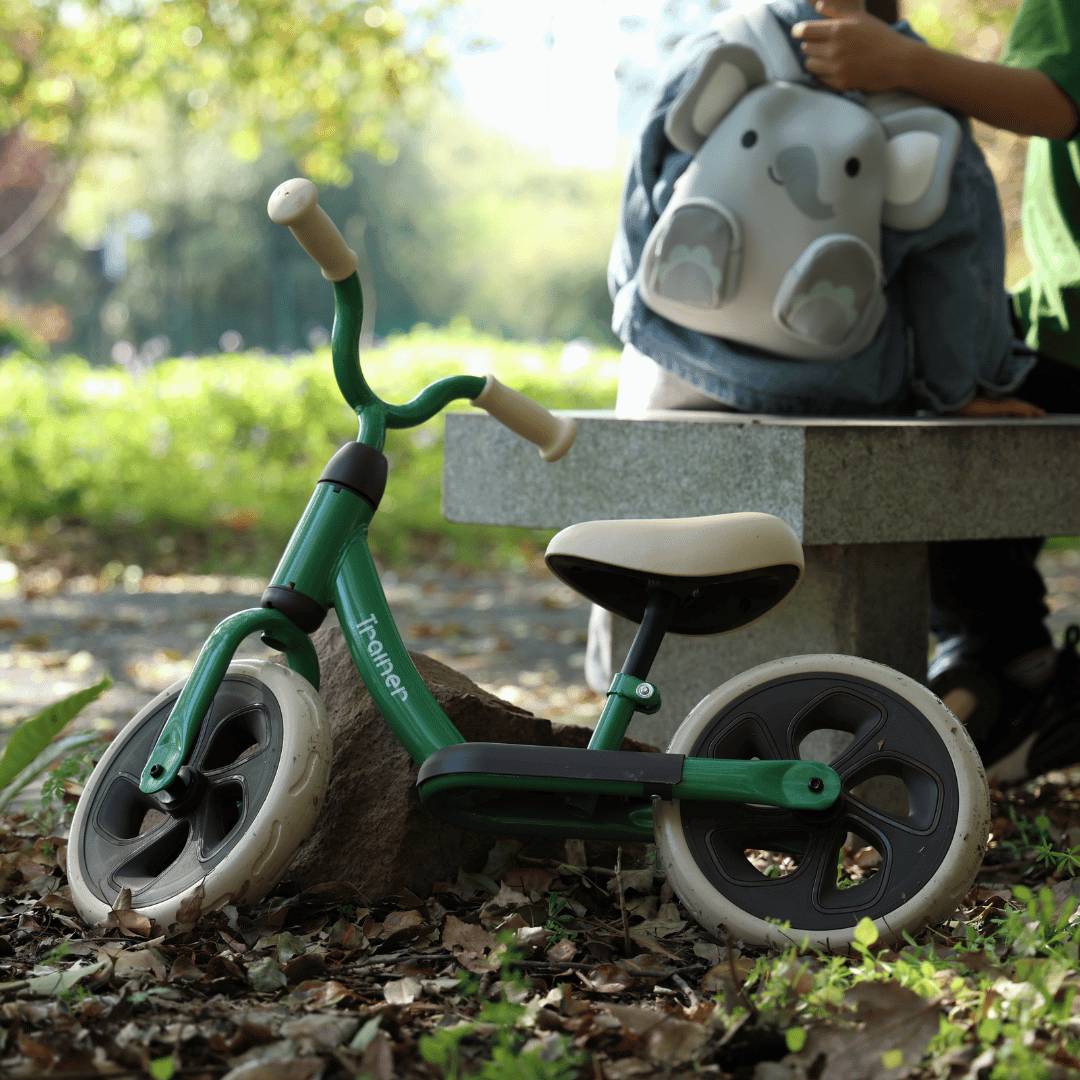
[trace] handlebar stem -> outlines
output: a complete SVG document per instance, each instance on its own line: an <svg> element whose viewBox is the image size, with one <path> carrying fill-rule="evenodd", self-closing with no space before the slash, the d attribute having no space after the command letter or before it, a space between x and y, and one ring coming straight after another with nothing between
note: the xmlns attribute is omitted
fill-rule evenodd
<svg viewBox="0 0 1080 1080"><path fill-rule="evenodd" d="M455 399L474 399L485 389L486 379L475 376L454 376L441 379L427 387L416 397L403 405L391 405L382 401L366 383L359 361L359 346L363 312L363 297L358 275L354 274L334 284L335 296L335 315L332 334L332 354L335 377L342 395L357 414L360 424L358 441L379 449L383 448L387 428L406 428L416 426L431 418Z"/></svg>

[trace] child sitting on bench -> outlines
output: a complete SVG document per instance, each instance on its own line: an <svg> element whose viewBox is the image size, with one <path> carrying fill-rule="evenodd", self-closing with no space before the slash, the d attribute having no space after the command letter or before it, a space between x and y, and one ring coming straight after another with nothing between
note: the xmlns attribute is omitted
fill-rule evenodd
<svg viewBox="0 0 1080 1080"><path fill-rule="evenodd" d="M617 411L626 416L657 408L714 409L793 415L909 415L921 410L952 416L1042 416L1045 410L1080 412L1080 371L1018 346L1004 285L1005 236L993 178L965 122L944 210L936 222L913 233L882 227L881 250L886 310L870 344L840 361L800 361L687 328L657 314L642 299L640 267L646 244L693 156L673 145L664 129L668 114L721 40L715 31L683 44L640 137L624 193L621 223L609 266L614 328L625 344ZM1045 587L1034 564L1042 539L931 543L932 628L939 643L928 680L965 721L994 779L1014 781L1080 760L1080 663L1072 646L1055 653L1045 626ZM862 0L835 0L816 9L802 0L768 0L767 9L787 34L792 54L805 62L806 70L837 90L908 91L951 109L1030 133L1063 140L1074 133L1078 117L1073 98L1053 82L1065 63L1060 56L1048 63L1051 78L1039 72L1035 44L1015 52L1026 92L1045 96L1051 105L1027 103L1018 87L1001 91L1013 112L981 109L979 92L938 92L962 82L948 64L971 65L961 58L946 57L936 83L927 50L904 22L892 27L865 13ZM1080 24L1080 5L1070 0L1026 0L1016 24L1035 42L1027 9L1054 7ZM927 78L909 81L897 74L901 54ZM1080 93L1079 60L1073 84Z"/></svg>

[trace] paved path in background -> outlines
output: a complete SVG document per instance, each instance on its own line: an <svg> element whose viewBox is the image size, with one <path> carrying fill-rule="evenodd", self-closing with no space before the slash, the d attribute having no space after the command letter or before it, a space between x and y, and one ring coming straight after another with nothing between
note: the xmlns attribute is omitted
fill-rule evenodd
<svg viewBox="0 0 1080 1080"><path fill-rule="evenodd" d="M147 577L131 586L102 591L93 577L64 581L48 594L0 597L0 738L24 717L109 673L116 685L87 709L82 720L107 730L119 728L158 692L188 673L208 632L226 615L258 604L265 581L213 576ZM383 585L408 648L435 656L506 699L549 718L583 720L598 714L602 699L584 687L583 670L588 604L541 569L496 578L420 570L405 581L387 573ZM239 651L244 656L273 656L253 635Z"/></svg>
<svg viewBox="0 0 1080 1080"><path fill-rule="evenodd" d="M258 603L264 581L213 576L146 577L124 588L101 591L96 578L38 582L39 595L0 597L0 739L21 719L110 672L116 686L86 710L83 720L106 729L118 729L158 692L188 672L206 635L224 616ZM393 573L384 576L384 586L407 645L441 659L500 696L547 718L585 722L596 718L603 700L584 685L583 670L588 604L540 568L502 576L438 573L425 568L400 581ZM1045 552L1040 562L1050 588L1051 626L1058 638L1070 622L1080 622L1080 550ZM253 636L242 655L270 655Z"/></svg>

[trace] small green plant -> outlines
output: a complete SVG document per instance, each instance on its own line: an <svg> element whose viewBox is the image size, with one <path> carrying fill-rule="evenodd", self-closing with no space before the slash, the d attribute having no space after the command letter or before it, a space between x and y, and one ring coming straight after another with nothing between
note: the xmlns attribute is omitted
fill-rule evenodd
<svg viewBox="0 0 1080 1080"><path fill-rule="evenodd" d="M113 684L108 674L99 683L70 695L20 724L8 741L0 758L0 812L7 808L25 787L63 759L60 768L72 770L57 780L53 791L62 790L63 781L77 775L82 767L78 759L87 752L89 746L100 741L98 732L81 732L59 739L59 734L78 713ZM68 766L67 761L73 758L76 764Z"/></svg>
<svg viewBox="0 0 1080 1080"><path fill-rule="evenodd" d="M558 935L555 940L566 938L573 940L578 936L576 932L570 931L567 926L574 917L567 899L560 896L556 891L552 891L548 898L548 913L544 928Z"/></svg>
<svg viewBox="0 0 1080 1080"><path fill-rule="evenodd" d="M568 1037L560 1036L545 1041L543 1046L523 1051L526 1035L517 1028L528 1012L526 1007L510 999L528 987L512 967L522 957L511 950L512 934L504 934L497 938L503 946L498 999L481 1003L475 1021L466 1021L420 1037L418 1047L421 1057L441 1070L443 1080L458 1080L465 1075L460 1044L468 1037L491 1031L490 1057L467 1075L484 1080L572 1080L585 1058L584 1053L570 1049ZM476 995L480 984L469 977L461 978L462 996Z"/></svg>
<svg viewBox="0 0 1080 1080"><path fill-rule="evenodd" d="M1054 874L1075 877L1080 870L1080 846L1064 849L1059 847L1054 837L1052 821L1044 814L1039 814L1031 821L1017 814L1015 807L1009 805L1009 817L1020 839L1003 839L1000 845L1016 859L1022 859L1027 851L1035 851L1036 861Z"/></svg>
<svg viewBox="0 0 1080 1080"><path fill-rule="evenodd" d="M70 953L70 945L67 941L62 943L42 955L40 962L45 965L50 965L59 966L63 960Z"/></svg>
<svg viewBox="0 0 1080 1080"><path fill-rule="evenodd" d="M420 1036L418 1047L421 1056L425 1061L440 1067L445 1080L457 1080L461 1073L460 1041L475 1030L475 1024L464 1022L453 1027L442 1028L434 1034Z"/></svg>
<svg viewBox="0 0 1080 1080"><path fill-rule="evenodd" d="M95 764L94 756L89 750L66 757L53 767L43 781L41 793L41 801L44 810L53 802L63 800L66 782L72 781L80 785L84 784Z"/></svg>

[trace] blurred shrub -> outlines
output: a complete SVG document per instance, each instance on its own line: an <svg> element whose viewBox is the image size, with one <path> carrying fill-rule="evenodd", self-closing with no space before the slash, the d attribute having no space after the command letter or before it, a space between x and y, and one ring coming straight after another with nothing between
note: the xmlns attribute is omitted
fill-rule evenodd
<svg viewBox="0 0 1080 1080"><path fill-rule="evenodd" d="M0 457L0 505L8 522L82 522L102 532L138 530L157 537L187 530L248 534L279 551L289 536L326 461L341 444L355 436L356 418L343 402L334 382L328 349L290 360L241 354L162 362L139 377L118 368L103 370L71 356L46 366L16 354L0 364L0 438L8 451ZM446 333L420 328L364 355L364 370L373 388L389 401L406 401L428 382L449 374L495 372L503 381L554 408L609 408L614 402L617 354L555 343L539 346L505 343L460 326ZM503 530L472 530L444 522L440 514L442 425L435 420L417 429L389 432L386 449L392 468L388 491L373 530L373 547L387 561L400 561L435 541L450 555L478 558L508 542Z"/></svg>

